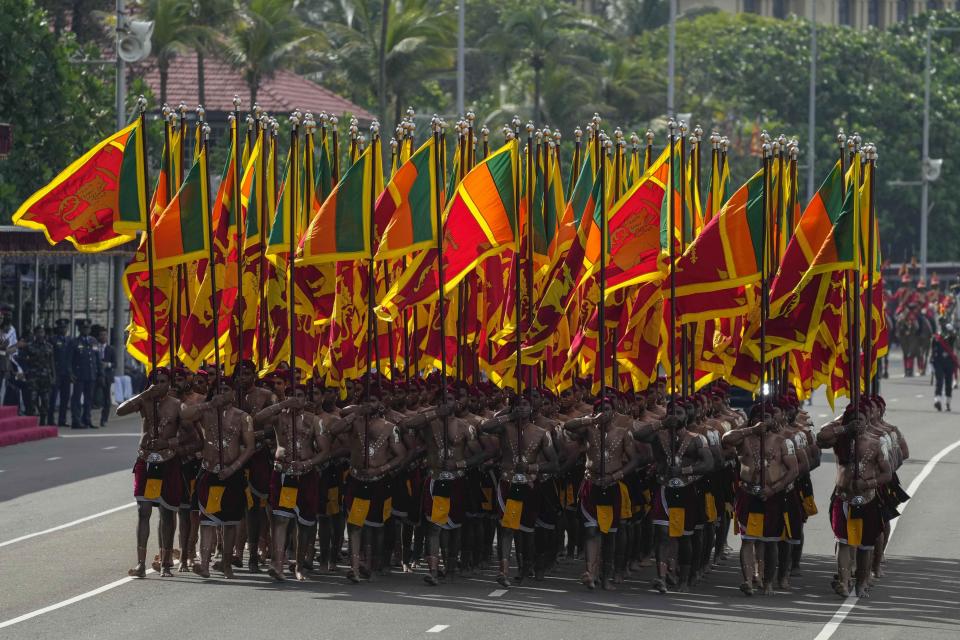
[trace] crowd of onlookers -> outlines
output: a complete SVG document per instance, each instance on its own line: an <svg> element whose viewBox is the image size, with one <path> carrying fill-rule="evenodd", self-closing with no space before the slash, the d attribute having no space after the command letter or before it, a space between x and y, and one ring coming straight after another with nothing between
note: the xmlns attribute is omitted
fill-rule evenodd
<svg viewBox="0 0 960 640"><path fill-rule="evenodd" d="M17 333L9 308L1 308L0 313L0 404L17 406L21 414L39 417L41 425L71 426L76 429L105 427L113 407L144 387L145 379L143 367L124 353L124 372L115 372L115 352L107 329L84 320L78 321L73 332L69 320L58 320L53 328L40 326Z"/></svg>

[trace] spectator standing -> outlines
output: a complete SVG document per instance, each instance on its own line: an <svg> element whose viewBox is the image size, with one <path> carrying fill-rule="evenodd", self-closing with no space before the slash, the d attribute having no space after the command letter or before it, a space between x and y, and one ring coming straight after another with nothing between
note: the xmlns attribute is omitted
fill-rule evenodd
<svg viewBox="0 0 960 640"><path fill-rule="evenodd" d="M5 306L0 309L0 404L5 404L19 405L17 389L13 379L19 370L16 360L18 345L17 333L12 324L12 313L9 307Z"/></svg>
<svg viewBox="0 0 960 640"><path fill-rule="evenodd" d="M71 396L71 361L72 341L68 334L69 326L69 320L61 319L56 322L56 333L51 342L53 351L54 381L48 404L49 413L47 422L52 425L56 424L61 427L67 426L66 415ZM54 412L59 397L59 404L58 421L54 424Z"/></svg>
<svg viewBox="0 0 960 640"><path fill-rule="evenodd" d="M99 397L101 412L99 427L105 427L109 417L112 405L112 390L114 382L114 348L109 344L107 328L98 327L97 334L97 345L98 353L101 363L101 374L96 383L96 393Z"/></svg>
<svg viewBox="0 0 960 640"><path fill-rule="evenodd" d="M96 428L91 422L91 412L94 386L101 373L102 368L96 339L90 335L90 322L84 319L79 326L79 337L72 343L71 356L71 367L73 386L71 409L72 428L76 429L87 428Z"/></svg>
<svg viewBox="0 0 960 640"><path fill-rule="evenodd" d="M45 327L38 326L19 353L18 361L24 372L24 379L23 386L26 415L39 416L41 425L52 424L52 409L48 406L54 381L54 354L52 344L47 340Z"/></svg>

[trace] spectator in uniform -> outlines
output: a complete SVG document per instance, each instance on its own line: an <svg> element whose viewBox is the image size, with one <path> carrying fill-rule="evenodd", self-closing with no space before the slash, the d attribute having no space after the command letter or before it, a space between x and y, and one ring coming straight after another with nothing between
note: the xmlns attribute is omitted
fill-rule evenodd
<svg viewBox="0 0 960 640"><path fill-rule="evenodd" d="M42 326L38 326L20 351L18 361L24 372L23 390L26 415L39 416L41 425L52 424L52 412L48 406L54 379L54 364L53 347L46 337L46 329Z"/></svg>
<svg viewBox="0 0 960 640"><path fill-rule="evenodd" d="M71 369L73 381L73 390L71 408L72 427L76 429L85 428L96 428L91 422L91 412L94 386L101 373L101 362L96 339L90 335L90 322L84 319L79 326L79 335L72 345L71 354Z"/></svg>
<svg viewBox="0 0 960 640"><path fill-rule="evenodd" d="M72 375L70 358L72 349L72 341L68 334L69 326L69 320L61 319L56 322L56 331L52 340L54 383L51 390L48 405L49 414L47 422L52 425L56 424L61 427L67 426L66 419L67 410L71 395L71 379ZM54 412L59 398L58 422L54 423Z"/></svg>
<svg viewBox="0 0 960 640"><path fill-rule="evenodd" d="M942 320L940 331L933 335L931 340L930 361L933 367L935 380L935 401L934 406L938 412L943 408L942 402L945 395L946 411L951 411L951 400L953 379L958 365L957 356L955 352L957 339L952 323Z"/></svg>
<svg viewBox="0 0 960 640"><path fill-rule="evenodd" d="M101 363L101 375L97 378L95 393L99 398L101 413L99 427L105 427L109 417L112 404L112 389L114 382L114 349L108 342L108 333L106 327L98 327L96 335L98 353Z"/></svg>

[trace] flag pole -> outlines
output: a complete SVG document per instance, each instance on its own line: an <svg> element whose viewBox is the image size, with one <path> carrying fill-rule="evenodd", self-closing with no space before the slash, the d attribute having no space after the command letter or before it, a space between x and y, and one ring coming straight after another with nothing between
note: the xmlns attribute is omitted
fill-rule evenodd
<svg viewBox="0 0 960 640"><path fill-rule="evenodd" d="M600 375L600 389L601 409L606 393L606 335L605 312L606 278L607 214L606 205L606 157L613 145L612 141L604 136L604 140L600 140L601 133L599 129L600 117L595 115L596 138L600 144L596 147L601 150L598 156L598 179L600 183L600 193L599 204L601 213L600 220L599 290L598 303L598 351ZM599 427L600 449L600 467L599 472L601 479L605 474L606 444L606 426L600 423ZM589 215L588 211L583 215Z"/></svg>
<svg viewBox="0 0 960 640"><path fill-rule="evenodd" d="M201 176L203 183L202 187L204 195L201 199L208 222L208 255L210 274L210 299L214 328L214 363L216 372L215 377L215 387L219 393L221 374L220 349L217 329L219 322L219 303L217 296L215 246L215 233L213 211L209 201L210 187L207 157L210 128L209 124L203 124L201 129L202 135L200 156L198 160L201 164ZM222 415L221 407L216 407L217 421L219 469L223 471L223 438Z"/></svg>
<svg viewBox="0 0 960 640"><path fill-rule="evenodd" d="M670 301L670 321L668 335L669 342L668 347L671 379L670 390L670 401L671 407L675 407L676 395L677 362L676 357L676 313L675 309L676 295L675 273L676 261L676 250L674 236L676 213L676 206L674 192L676 177L676 132L677 122L671 117L668 121L669 171L669 186L667 190L668 204L668 219L666 239L668 246L670 268L669 275ZM651 148L652 132L648 131L648 152ZM673 455L673 437L671 437L671 460Z"/></svg>
<svg viewBox="0 0 960 640"><path fill-rule="evenodd" d="M269 138L269 117L265 114L259 115L260 131L262 138L260 158L260 171L258 171L259 187L258 227L259 231L258 271L259 289L258 307L256 319L257 323L257 370L262 372L265 362L265 351L266 334L265 311L266 271L265 246L268 221L267 187L267 169ZM260 111L258 105L254 105L255 114Z"/></svg>
<svg viewBox="0 0 960 640"><path fill-rule="evenodd" d="M293 394L296 381L295 335L296 331L295 294L295 266L296 238L297 226L296 222L299 197L299 131L302 113L295 110L288 119L291 125L290 138L290 167L285 188L291 190L289 200L290 204L288 224L288 261L287 270L288 282L287 291L288 319L289 363L289 382L290 394ZM297 459L295 428L297 413L295 407L291 412L292 450L293 460Z"/></svg>
<svg viewBox="0 0 960 640"><path fill-rule="evenodd" d="M864 341L864 387L865 393L873 393L873 380L872 376L873 358L873 310L875 253L875 235L876 213L874 203L874 187L875 167L877 156L876 146L868 143L865 148L864 152L867 159L867 168L869 179L868 231L869 235L867 242L867 284L866 303L867 314Z"/></svg>
<svg viewBox="0 0 960 640"><path fill-rule="evenodd" d="M615 131L614 154L614 192L611 201L615 204L619 201L625 187L623 179L624 175L623 166L626 160L626 142L621 128L617 127ZM610 340L612 360L612 370L611 383L616 390L620 390L619 367L617 356L618 337L616 325L611 330L611 336ZM606 217L604 217L602 236L606 237L608 233ZM601 255L605 255L606 249L605 242L601 250ZM601 264L601 269L605 270L605 260ZM602 335L606 336L606 327ZM615 322L619 322L619 318L615 318ZM605 285L605 274L604 276L604 287Z"/></svg>
<svg viewBox="0 0 960 640"><path fill-rule="evenodd" d="M437 313L439 322L440 344L440 390L438 406L444 405L447 400L447 388L445 318L445 295L443 259L443 237L444 233L442 215L443 202L442 191L444 189L443 180L441 150L443 127L440 119L435 114L431 120L432 135L434 140L433 157L434 173L436 177L433 196L434 200L437 262L438 287ZM448 421L445 414L442 419L442 441L443 451L441 457L445 464L448 456Z"/></svg>
<svg viewBox="0 0 960 640"><path fill-rule="evenodd" d="M519 320L516 328L517 334L521 339L525 328L532 324L532 303L534 294L533 285L534 280L533 265L533 195L536 177L534 140L535 128L532 121L528 121L525 127L527 135L526 158L526 186L523 196L526 202L526 249L521 254L518 250L517 268L524 267L524 275L526 290L526 297L524 313L525 319L525 325ZM526 385L529 390L534 388L534 366L527 366L527 378ZM542 137L542 132L536 131L537 137ZM525 304L522 299L517 304Z"/></svg>
<svg viewBox="0 0 960 640"><path fill-rule="evenodd" d="M769 196L771 184L772 148L770 142L764 142L761 148L762 152L763 179L761 229L760 272L761 303L760 310L760 355L760 412L761 422L765 422L767 417L764 395L767 377L765 348L766 344L766 326L768 313L767 268L770 241L768 231L771 226L768 222L771 203ZM760 433L760 488L763 489L765 485L766 457L763 452L764 440L764 434Z"/></svg>
<svg viewBox="0 0 960 640"><path fill-rule="evenodd" d="M515 375L516 407L520 406L522 391L522 357L521 342L522 338L520 330L521 320L521 276L519 266L519 259L521 250L520 203L520 181L521 162L518 154L516 161L516 168L513 173L514 181L513 189L514 195L515 245L514 249L517 266L514 270L514 295L515 335ZM511 126L505 127L506 139L509 142L514 139L519 147L520 125L520 118L515 114L511 121ZM517 449L514 456L519 457L522 450L523 421L519 416L516 424L517 436Z"/></svg>
<svg viewBox="0 0 960 640"><path fill-rule="evenodd" d="M861 172L854 172L855 181L853 185L854 211L856 215L854 221L854 260L851 275L852 285L850 298L852 303L852 327L850 348L851 386L851 399L859 412L860 407L861 391L860 387L861 373L860 352L861 270L861 216L859 196L860 176ZM854 162L860 163L860 136L855 134L848 141L848 147L851 151L851 167Z"/></svg>
<svg viewBox="0 0 960 640"><path fill-rule="evenodd" d="M145 112L147 101L141 94L137 99L138 116L140 123L136 142L141 146L140 167L143 176L144 188L141 192L140 205L146 216L146 223L145 227L148 276L149 302L150 354L151 373L157 368L155 281L154 272L152 215L146 193L146 187L149 183L147 155ZM152 405L153 438L158 437L159 429L157 418L158 406L155 398Z"/></svg>
<svg viewBox="0 0 960 640"><path fill-rule="evenodd" d="M236 259L236 272L237 294L235 303L236 309L235 320L237 333L235 345L237 346L235 367L239 367L243 357L244 302L243 281L243 275L245 270L244 257L244 244L245 229L241 229L242 220L240 215L241 209L242 152L239 145L240 108L241 100L237 94L233 99L234 110L232 114L231 132L234 157L234 186L232 196L233 201L232 212L235 224L234 243L237 254ZM238 376L236 380L237 401L240 407L240 384ZM248 134L251 129L252 120L248 119L247 125Z"/></svg>
<svg viewBox="0 0 960 640"><path fill-rule="evenodd" d="M679 134L680 157L679 176L680 198L679 238L681 257L686 249L686 228L687 210L686 201L687 183L686 160L686 135L687 127L685 121L680 120L678 124ZM686 398L690 393L689 389L692 373L689 369L687 357L689 349L687 329L686 324L680 323L681 349L680 360L681 376L681 398Z"/></svg>
<svg viewBox="0 0 960 640"><path fill-rule="evenodd" d="M691 150L691 161L693 172L690 178L691 201L694 205L691 214L691 225L695 224L694 214L699 203L701 172L701 143L703 136L703 130L700 125L696 125L690 138ZM697 350L694 344L696 337L696 331L694 328L690 337L690 354L689 361L690 383L690 396L696 392L696 360ZM697 231L692 225L691 232L691 243L696 237Z"/></svg>
<svg viewBox="0 0 960 640"><path fill-rule="evenodd" d="M172 161L171 145L172 141L171 130L172 126L173 112L165 103L161 109L161 115L164 125L164 147L161 165L166 166L168 173L166 187L164 195L166 203L170 202L179 184L179 179L174 187L174 176L171 175ZM179 314L180 304L180 282L179 278L181 266L177 265L176 269L177 277L177 288L172 301L168 301L168 324L167 331L168 351L171 355L171 367L173 364L172 354L177 342L175 334L176 329L175 316ZM173 311L176 306L176 315Z"/></svg>

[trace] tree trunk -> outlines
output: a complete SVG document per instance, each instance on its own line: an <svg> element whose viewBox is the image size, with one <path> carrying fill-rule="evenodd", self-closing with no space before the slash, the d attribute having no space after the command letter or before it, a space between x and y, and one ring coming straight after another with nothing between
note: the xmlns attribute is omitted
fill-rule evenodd
<svg viewBox="0 0 960 640"><path fill-rule="evenodd" d="M379 104L379 113L382 121L381 125L386 126L387 97L386 94L386 41L388 28L389 16L390 0L382 0L381 31L380 35L379 52L378 92Z"/></svg>
<svg viewBox="0 0 960 640"><path fill-rule="evenodd" d="M197 55L197 72L198 94L198 101L200 105L206 105L205 94L205 69L204 67L205 63L204 52L199 47L196 51Z"/></svg>
<svg viewBox="0 0 960 640"><path fill-rule="evenodd" d="M167 101L167 87L169 63L163 60L161 60L158 65L160 81L160 104L165 105Z"/></svg>
<svg viewBox="0 0 960 640"><path fill-rule="evenodd" d="M536 65L534 69L535 73L534 80L534 102L532 110L534 125L538 127L541 119L540 108L541 84L541 70L540 65Z"/></svg>

